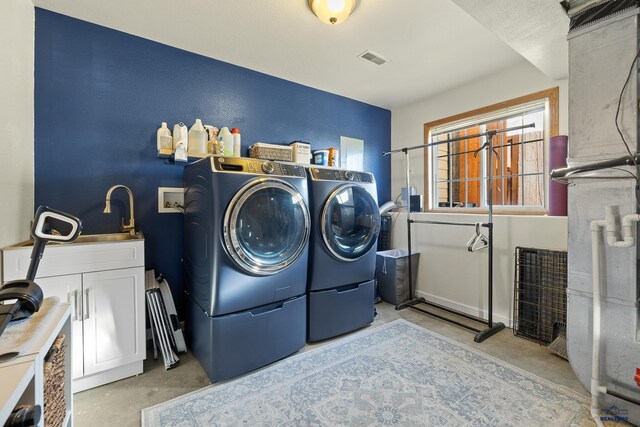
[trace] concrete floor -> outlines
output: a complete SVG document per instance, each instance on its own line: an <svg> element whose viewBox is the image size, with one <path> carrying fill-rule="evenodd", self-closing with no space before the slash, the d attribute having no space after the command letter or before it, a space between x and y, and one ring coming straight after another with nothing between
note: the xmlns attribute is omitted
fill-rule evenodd
<svg viewBox="0 0 640 427"><path fill-rule="evenodd" d="M148 358L144 365L144 374L85 391L74 395L74 425L78 427L89 426L139 426L143 409L206 386L210 383L204 371L191 353L179 355L181 363L175 368L167 372L161 359L155 360ZM378 316L370 327L376 327L399 318L409 321L474 348L555 383L563 385L587 395L586 391L576 378L568 362L552 354L544 347L530 341L514 336L511 329L506 329L482 343L478 344L473 341L473 334L467 330L410 309L396 311L392 305L384 303L376 304ZM307 351L331 341L331 340L306 346L302 351Z"/></svg>

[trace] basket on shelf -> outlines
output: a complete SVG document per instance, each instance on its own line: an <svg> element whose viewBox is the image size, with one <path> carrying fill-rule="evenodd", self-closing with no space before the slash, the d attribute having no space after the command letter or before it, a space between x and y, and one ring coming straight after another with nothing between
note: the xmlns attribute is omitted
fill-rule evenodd
<svg viewBox="0 0 640 427"><path fill-rule="evenodd" d="M256 143L249 147L249 157L261 159L281 161L293 161L293 151L291 147L272 144Z"/></svg>
<svg viewBox="0 0 640 427"><path fill-rule="evenodd" d="M44 423L45 427L58 427L63 424L66 414L65 387L65 354L66 350L65 335L61 334L54 340L55 341L45 357L43 368L44 396Z"/></svg>

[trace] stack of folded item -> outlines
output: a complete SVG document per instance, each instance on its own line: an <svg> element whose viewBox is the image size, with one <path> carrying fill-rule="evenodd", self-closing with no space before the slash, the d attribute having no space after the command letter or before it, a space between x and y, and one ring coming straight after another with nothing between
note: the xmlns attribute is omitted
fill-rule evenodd
<svg viewBox="0 0 640 427"><path fill-rule="evenodd" d="M147 309L151 327L151 332L153 343L154 359L157 359L159 348L164 361L166 370L174 367L178 364L179 360L177 353L187 351L185 342L169 286L167 282L161 275L156 278L154 270L147 270L145 280L145 291L147 303Z"/></svg>

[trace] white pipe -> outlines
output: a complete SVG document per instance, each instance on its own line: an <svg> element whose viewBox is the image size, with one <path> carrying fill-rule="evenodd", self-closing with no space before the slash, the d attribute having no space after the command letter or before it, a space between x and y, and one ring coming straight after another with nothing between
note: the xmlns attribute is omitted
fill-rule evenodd
<svg viewBox="0 0 640 427"><path fill-rule="evenodd" d="M592 418L598 427L604 426L600 418L598 399L599 388L600 360L601 306L600 308L600 228L606 228L608 221L606 220L591 221L592 257L593 306L593 313L592 362L591 393L591 405L590 410Z"/></svg>
<svg viewBox="0 0 640 427"><path fill-rule="evenodd" d="M622 221L623 233L623 240L620 245L615 245L618 247L630 247L634 245L635 241L635 236L633 232L633 222L640 222L640 214L631 214L623 217Z"/></svg>
<svg viewBox="0 0 640 427"><path fill-rule="evenodd" d="M606 219L592 221L590 226L592 241L592 261L593 301L593 325L592 358L591 399L591 416L598 427L605 427L600 418L598 398L599 393L607 394L607 387L600 384L600 350L601 328L601 298L600 293L601 285L600 258L601 254L600 235L601 228L606 229L607 245L615 247L632 247L635 243L635 237L633 233L633 222L640 222L640 215L636 214L627 215L622 219L623 235L623 240L619 240L617 235L618 231L616 225L617 211L614 207L606 206Z"/></svg>

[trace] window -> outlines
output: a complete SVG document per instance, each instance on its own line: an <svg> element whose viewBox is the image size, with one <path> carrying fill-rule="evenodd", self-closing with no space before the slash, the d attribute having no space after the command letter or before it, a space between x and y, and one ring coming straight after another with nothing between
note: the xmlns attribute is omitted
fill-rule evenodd
<svg viewBox="0 0 640 427"><path fill-rule="evenodd" d="M453 210L458 211L465 209L477 210L488 207L489 190L488 175L492 175L491 185L492 203L499 211L543 212L545 206L546 170L546 154L549 136L557 134L558 120L558 87L434 122L425 124L425 140L429 143L443 142L432 146L428 150L425 187L429 189L431 211ZM485 132L498 131L492 139L493 157L490 166L487 149L481 149L487 141ZM533 123L533 127L503 132L499 131Z"/></svg>

